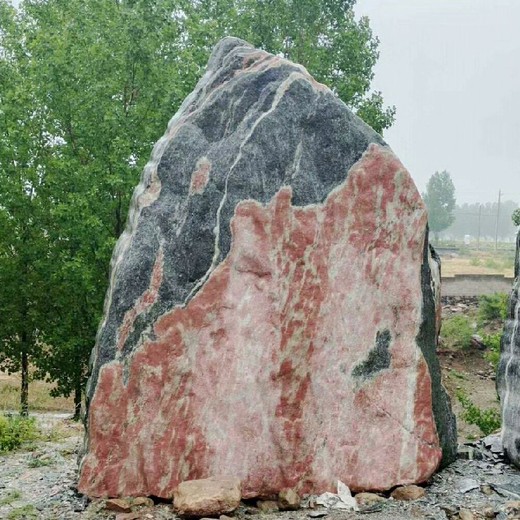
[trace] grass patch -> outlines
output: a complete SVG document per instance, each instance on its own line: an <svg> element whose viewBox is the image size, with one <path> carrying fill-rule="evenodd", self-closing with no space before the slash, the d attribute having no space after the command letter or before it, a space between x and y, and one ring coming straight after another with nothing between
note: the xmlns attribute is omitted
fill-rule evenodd
<svg viewBox="0 0 520 520"><path fill-rule="evenodd" d="M450 374L454 377L461 380L467 380L467 376L461 372L458 371L454 369L450 371Z"/></svg>
<svg viewBox="0 0 520 520"><path fill-rule="evenodd" d="M74 408L73 399L60 397L55 398L50 395L53 385L42 381L31 381L29 384L29 407L31 411L39 411L72 412ZM0 410L7 411L15 411L19 410L20 404L20 392L21 380L19 374L8 375L4 373L0 372Z"/></svg>
<svg viewBox="0 0 520 520"><path fill-rule="evenodd" d="M442 276L453 276L457 274L501 274L507 276L513 276L514 268L514 252L508 251L472 251L459 249L459 253L455 256L446 256L442 257Z"/></svg>
<svg viewBox="0 0 520 520"><path fill-rule="evenodd" d="M441 332L442 339L445 345L451 348L469 348L471 344L471 339L474 331L469 318L463 315L455 315L446 320L443 321Z"/></svg>
<svg viewBox="0 0 520 520"><path fill-rule="evenodd" d="M7 496L4 496L6 497L0 499L0 507L8 505L14 502L22 497L22 493L17 490L13 490L8 492Z"/></svg>
<svg viewBox="0 0 520 520"><path fill-rule="evenodd" d="M40 456L32 456L28 462L28 467L33 468L43 467L52 465L55 462L47 455L44 455Z"/></svg>
<svg viewBox="0 0 520 520"><path fill-rule="evenodd" d="M463 391L459 391L457 394L457 398L463 408L462 419L469 424L476 425L484 435L489 435L501 427L501 416L499 411L495 409L481 409L475 405Z"/></svg>
<svg viewBox="0 0 520 520"><path fill-rule="evenodd" d="M14 509L7 514L7 520L28 520L37 519L38 515L37 511L33 505L26 505L21 507Z"/></svg>
<svg viewBox="0 0 520 520"><path fill-rule="evenodd" d="M19 416L9 415L0 415L0 452L8 452L19 448L26 443L35 440L38 436L38 432L35 419L33 418L24 418Z"/></svg>

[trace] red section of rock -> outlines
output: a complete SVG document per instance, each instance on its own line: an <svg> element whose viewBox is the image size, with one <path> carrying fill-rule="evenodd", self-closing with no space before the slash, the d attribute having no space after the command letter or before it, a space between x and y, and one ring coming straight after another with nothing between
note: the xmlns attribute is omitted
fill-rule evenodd
<svg viewBox="0 0 520 520"><path fill-rule="evenodd" d="M211 164L206 158L202 158L197 165L197 170L192 174L190 186L190 194L202 194L208 182L209 178L209 174L211 169Z"/></svg>
<svg viewBox="0 0 520 520"><path fill-rule="evenodd" d="M120 513L131 513L131 506L129 501L124 499L111 499L106 501L105 508L108 510Z"/></svg>
<svg viewBox="0 0 520 520"><path fill-rule="evenodd" d="M180 481L224 473L240 477L243 497L273 496L286 487L302 493L333 491L339 479L353 490L380 490L427 480L440 463L441 451L433 417L430 374L417 342L422 310L421 272L427 216L424 205L408 173L391 151L373 144L323 204L293 208L290 188L282 188L266 207L251 200L238 203L232 223L233 241L231 251L189 303L162 316L154 323L153 333L126 362L116 360L102 367L89 412L89 450L82 464L79 490L91 496L127 496L150 495L169 498ZM369 365L379 331L389 331L389 366Z"/></svg>

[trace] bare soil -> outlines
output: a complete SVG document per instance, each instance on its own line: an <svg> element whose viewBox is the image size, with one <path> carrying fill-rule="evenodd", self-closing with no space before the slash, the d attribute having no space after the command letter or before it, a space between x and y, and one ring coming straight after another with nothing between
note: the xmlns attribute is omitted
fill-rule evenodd
<svg viewBox="0 0 520 520"><path fill-rule="evenodd" d="M505 276L512 277L514 273L514 255L501 253L479 252L473 252L465 256L462 256L457 254L442 256L442 277L449 277L458 274L472 274L476 275L483 274L500 274Z"/></svg>
<svg viewBox="0 0 520 520"><path fill-rule="evenodd" d="M457 417L458 436L459 444L482 437L482 433L477 426L469 424L462 418L463 409L456 395L460 390L479 408L483 410L488 409L500 410L495 383L495 375L493 367L484 357L485 352L474 348L467 350L440 350L439 356L442 372L443 383L451 398L453 411Z"/></svg>
<svg viewBox="0 0 520 520"><path fill-rule="evenodd" d="M73 398L56 397L58 398L51 397L50 392L54 387L54 385L43 381L34 380L29 383L29 407L31 411L68 412L72 412L74 408ZM19 373L9 375L7 373L0 371L0 411L17 411L19 407L21 381L21 377Z"/></svg>

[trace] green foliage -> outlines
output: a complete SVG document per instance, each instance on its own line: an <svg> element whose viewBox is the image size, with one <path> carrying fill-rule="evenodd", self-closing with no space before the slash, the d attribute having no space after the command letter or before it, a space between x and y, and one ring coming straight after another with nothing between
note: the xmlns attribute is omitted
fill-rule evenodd
<svg viewBox="0 0 520 520"><path fill-rule="evenodd" d="M16 490L11 490L13 491L9 491L5 497L0 499L0 506L3 506L8 505L14 502L22 497L22 495L20 491Z"/></svg>
<svg viewBox="0 0 520 520"><path fill-rule="evenodd" d="M520 208L518 208L514 210L511 217L513 222L515 226L520 226Z"/></svg>
<svg viewBox="0 0 520 520"><path fill-rule="evenodd" d="M489 435L501 427L501 419L500 412L494 409L489 409L483 410L478 407L461 391L458 391L457 397L463 409L462 418L469 424L477 425L484 435Z"/></svg>
<svg viewBox="0 0 520 520"><path fill-rule="evenodd" d="M495 370L497 369L500 357L500 353L502 336L502 332L498 332L498 333L486 335L483 336L483 343L487 346L489 350L485 353L485 357L493 366Z"/></svg>
<svg viewBox="0 0 520 520"><path fill-rule="evenodd" d="M484 295L479 299L478 322L481 325L497 320L504 321L507 315L508 295L504 293L497 293L490 295Z"/></svg>
<svg viewBox="0 0 520 520"><path fill-rule="evenodd" d="M7 514L7 520L30 520L38 518L38 513L34 506L30 504L14 509Z"/></svg>
<svg viewBox="0 0 520 520"><path fill-rule="evenodd" d="M4 415L0 415L0 452L8 452L19 448L26 442L37 439L37 428L34 418L27 418L19 416Z"/></svg>
<svg viewBox="0 0 520 520"><path fill-rule="evenodd" d="M442 325L441 334L444 341L449 347L468 348L471 344L471 339L474 332L468 317L461 315L455 315L443 321Z"/></svg>
<svg viewBox="0 0 520 520"><path fill-rule="evenodd" d="M441 231L445 230L454 222L455 196L455 188L450 175L446 170L442 172L437 172L431 176L427 184L426 191L423 196L426 205L428 209L430 229L437 235Z"/></svg>

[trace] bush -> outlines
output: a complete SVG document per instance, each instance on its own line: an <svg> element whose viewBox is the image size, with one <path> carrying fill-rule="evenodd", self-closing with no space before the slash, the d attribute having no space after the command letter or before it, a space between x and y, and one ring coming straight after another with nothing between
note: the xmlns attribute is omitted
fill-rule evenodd
<svg viewBox="0 0 520 520"><path fill-rule="evenodd" d="M500 356L501 338L502 340L502 332L498 332L498 333L486 335L483 336L483 342L489 350L486 352L485 356L486 360L490 362L493 366L496 371L498 364Z"/></svg>
<svg viewBox="0 0 520 520"><path fill-rule="evenodd" d="M4 415L0 415L0 452L7 452L18 448L24 443L33 440L37 438L37 430L36 423L34 418L24 418L20 416Z"/></svg>
<svg viewBox="0 0 520 520"><path fill-rule="evenodd" d="M497 320L504 321L507 315L508 295L504 293L496 293L492 295L485 295L480 298L479 303L478 320L480 325Z"/></svg>
<svg viewBox="0 0 520 520"><path fill-rule="evenodd" d="M484 435L489 435L501 427L501 419L500 412L494 409L483 410L477 407L467 396L464 392L460 391L457 394L457 398L461 404L463 409L462 418L469 424L477 425L478 427Z"/></svg>
<svg viewBox="0 0 520 520"><path fill-rule="evenodd" d="M471 339L474 332L468 317L461 315L457 315L443 321L441 333L443 339L448 346L453 347L468 348L471 344Z"/></svg>
<svg viewBox="0 0 520 520"><path fill-rule="evenodd" d="M514 225L519 226L520 226L520 208L516 208L518 209L515 209L512 215L512 218Z"/></svg>
<svg viewBox="0 0 520 520"><path fill-rule="evenodd" d="M489 258L485 260L485 267L491 269L500 269L501 265L496 260L492 258Z"/></svg>

